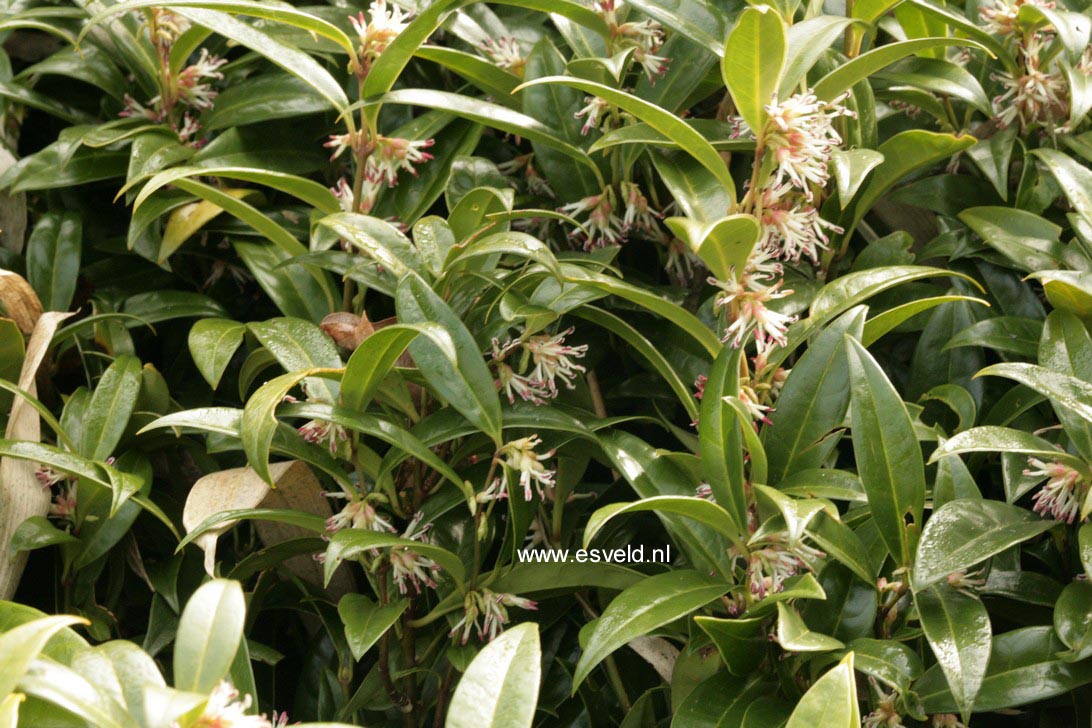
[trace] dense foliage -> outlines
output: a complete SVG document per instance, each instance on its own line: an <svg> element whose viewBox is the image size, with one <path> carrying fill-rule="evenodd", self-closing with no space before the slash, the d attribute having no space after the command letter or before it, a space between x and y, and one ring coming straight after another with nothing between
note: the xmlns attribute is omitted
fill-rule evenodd
<svg viewBox="0 0 1092 728"><path fill-rule="evenodd" d="M1092 420L1092 58L1089 9L1079 0L854 0L746 6L741 0L344 0L313 7L265 0L7 0L0 15L0 132L10 152L0 163L0 406L0 600L0 686L0 726L259 728L295 723L422 726L952 726L1088 724L1092 694Z"/></svg>

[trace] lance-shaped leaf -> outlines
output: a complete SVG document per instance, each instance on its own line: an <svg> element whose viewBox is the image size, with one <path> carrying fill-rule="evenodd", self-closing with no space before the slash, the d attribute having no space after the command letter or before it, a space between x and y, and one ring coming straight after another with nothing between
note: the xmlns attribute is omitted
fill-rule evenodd
<svg viewBox="0 0 1092 728"><path fill-rule="evenodd" d="M243 630L246 614L246 605L240 583L216 578L203 585L188 600L179 623L173 658L175 688L207 694L225 677L233 662L243 636Z"/></svg>
<svg viewBox="0 0 1092 728"><path fill-rule="evenodd" d="M981 687L990 657L992 631L988 613L980 600L961 593L945 583L931 589L914 592L914 601L923 630L950 688L953 697L965 721L969 718L976 697Z"/></svg>
<svg viewBox="0 0 1092 728"><path fill-rule="evenodd" d="M722 76L738 111L757 137L761 137L766 120L765 106L769 104L777 91L785 63L786 49L786 36L784 22L776 11L765 4L746 8L739 16L735 27L727 39L721 66Z"/></svg>
<svg viewBox="0 0 1092 728"><path fill-rule="evenodd" d="M724 401L724 397L737 395L739 391L739 367L743 348L722 347L706 382L702 400L699 433L699 441L702 453L703 473L717 501L723 504L738 530L747 523L747 501L744 481L743 445L740 421L734 410Z"/></svg>
<svg viewBox="0 0 1092 728"><path fill-rule="evenodd" d="M858 704L854 671L854 653L850 652L837 665L827 672L812 685L797 704L788 721L787 728L859 728L861 720Z"/></svg>
<svg viewBox="0 0 1092 728"><path fill-rule="evenodd" d="M533 722L541 678L541 666L542 658L537 624L525 623L507 630L488 644L472 661L459 681L451 701L446 724L447 728L530 728Z"/></svg>
<svg viewBox="0 0 1092 728"><path fill-rule="evenodd" d="M912 562L913 545L921 525L925 494L924 462L910 417L902 400L878 364L861 344L846 336L851 388L851 423L853 435L853 448L862 482L875 520L891 554L900 565L907 566Z"/></svg>
<svg viewBox="0 0 1092 728"><path fill-rule="evenodd" d="M416 338L408 347L416 365L432 387L460 413L477 426L500 447L502 418L499 400L492 376L477 344L467 328L451 308L417 274L409 273L399 283L395 299L399 320L404 323L435 323L445 328L452 340L456 355L456 364L452 364L449 356L430 339Z"/></svg>
<svg viewBox="0 0 1092 728"><path fill-rule="evenodd" d="M971 498L950 501L934 513L927 522L919 544L913 574L914 588L921 590L945 578L951 573L968 569L997 554L1038 535L1055 526L1055 522L1043 518L1032 512L1004 502Z"/></svg>
<svg viewBox="0 0 1092 728"><path fill-rule="evenodd" d="M561 84L574 87L593 95L628 112L672 140L704 166L735 199L735 185L724 161L704 136L669 111L633 95L602 84L566 76L551 76L532 80L519 88L543 84Z"/></svg>
<svg viewBox="0 0 1092 728"><path fill-rule="evenodd" d="M614 651L631 640L697 610L727 592L728 584L696 571L678 570L649 577L622 592L607 607L595 625L574 671L573 684L574 693L594 667Z"/></svg>
<svg viewBox="0 0 1092 728"><path fill-rule="evenodd" d="M387 326L372 333L355 349L346 366L341 385L341 403L346 409L359 412L367 408L379 386L411 342L422 334L427 335L441 352L446 354L453 366L458 360L452 339L443 328L433 323L409 324L404 323Z"/></svg>

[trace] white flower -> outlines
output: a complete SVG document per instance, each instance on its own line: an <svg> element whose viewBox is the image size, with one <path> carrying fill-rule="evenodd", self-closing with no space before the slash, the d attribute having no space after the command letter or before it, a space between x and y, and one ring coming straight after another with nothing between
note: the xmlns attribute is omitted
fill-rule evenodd
<svg viewBox="0 0 1092 728"><path fill-rule="evenodd" d="M406 27L410 18L409 14L404 14L401 8L392 5L389 9L386 0L375 0L370 4L368 20L363 13L348 18L358 36L360 46L360 55L369 58L374 58L383 52L387 47Z"/></svg>
<svg viewBox="0 0 1092 728"><path fill-rule="evenodd" d="M586 371L582 365L577 364L572 360L586 356L588 345L572 346L565 344L565 338L573 333L575 328L571 327L553 336L543 334L529 337L523 344L524 349L530 353L534 367L531 376L534 381L544 384L553 396L558 392L557 382L559 378L569 390L574 388L573 382L578 374Z"/></svg>
<svg viewBox="0 0 1092 728"><path fill-rule="evenodd" d="M475 499L478 503L485 503L490 501L503 500L508 498L506 478L494 478L492 482L480 493L476 494Z"/></svg>
<svg viewBox="0 0 1092 728"><path fill-rule="evenodd" d="M376 141L376 146L368 160L369 164L374 166L379 178L385 180L390 187L397 184L398 171L405 170L416 176L417 172L414 165L425 163L433 158L432 154L422 151L434 145L434 139L418 140L412 140L379 136Z"/></svg>
<svg viewBox="0 0 1092 728"><path fill-rule="evenodd" d="M759 537L753 544L749 544L750 554L746 567L749 589L759 599L764 598L767 594L781 592L784 581L804 570L814 571L814 562L826 555L822 552L807 545L800 541L794 544L790 543L786 533L782 532ZM734 554L738 559L740 554Z"/></svg>
<svg viewBox="0 0 1092 728"><path fill-rule="evenodd" d="M407 594L409 585L413 587L414 593L421 594L421 584L434 589L438 586L430 574L439 571L440 567L435 561L422 555L408 547L397 546L392 548L388 558L392 568L392 576L402 595ZM427 545L429 525L417 530L424 515L419 511L410 522L402 536L406 539L415 540Z"/></svg>
<svg viewBox="0 0 1092 728"><path fill-rule="evenodd" d="M830 102L820 101L811 91L793 95L781 102L774 101L765 107L768 117L765 134L765 143L777 166L775 173L775 184L790 182L811 198L810 184L823 187L829 178L828 163L831 153L843 143L832 122L838 117L852 114L840 105L846 95Z"/></svg>
<svg viewBox="0 0 1092 728"><path fill-rule="evenodd" d="M671 59L666 57L654 55L654 54L641 48L637 48L633 53L633 57L642 67L650 83L654 85L656 77L665 74L667 69L667 65Z"/></svg>
<svg viewBox="0 0 1092 728"><path fill-rule="evenodd" d="M551 450L540 455L534 449L542 443L537 434L506 443L497 453L504 458L505 466L519 473L519 484L523 489L525 501L531 501L536 490L541 498L546 496L544 489L552 489L555 484L555 473L544 466L542 462L552 457L555 451Z"/></svg>
<svg viewBox="0 0 1092 728"><path fill-rule="evenodd" d="M497 67L510 70L517 76L523 76L526 60L521 51L518 41L514 37L505 36L497 39L488 38L479 46L482 51L487 54L492 61Z"/></svg>
<svg viewBox="0 0 1092 728"><path fill-rule="evenodd" d="M716 501L711 487L708 483L700 483L695 490L695 497L705 500Z"/></svg>
<svg viewBox="0 0 1092 728"><path fill-rule="evenodd" d="M47 466L39 465L35 472L35 477L41 486L45 489L62 482L68 481L71 477L66 474L58 472Z"/></svg>
<svg viewBox="0 0 1092 728"><path fill-rule="evenodd" d="M529 401L536 405L545 404L548 399L556 395L556 389L552 390L543 382L535 378L517 374L511 367L501 361L496 363L498 377L496 381L497 388L504 391L510 404L514 404L517 395L522 401Z"/></svg>
<svg viewBox="0 0 1092 728"><path fill-rule="evenodd" d="M354 199L352 189L348 179L343 177L339 179L335 186L330 188L330 192L337 198L340 209L344 212L354 212Z"/></svg>
<svg viewBox="0 0 1092 728"><path fill-rule="evenodd" d="M1046 462L1029 456L1028 463L1036 469L1024 469L1024 476L1045 477L1050 479L1033 498L1033 510L1045 516L1048 514L1056 520L1071 523L1079 516L1082 502L1088 487L1082 480L1079 472L1072 468L1057 461Z"/></svg>
<svg viewBox="0 0 1092 728"><path fill-rule="evenodd" d="M774 344L782 345L786 343L786 328L797 318L778 313L766 307L767 302L793 294L792 290L779 290L784 283L783 279L770 286L758 282L752 276L744 275L741 280L720 281L714 278L709 279L710 283L723 289L714 302L715 309L728 308L731 322L722 339L726 342L731 341L732 347L739 347L747 333L753 328L760 352Z"/></svg>
<svg viewBox="0 0 1092 728"><path fill-rule="evenodd" d="M589 213L585 225L587 232L586 249L622 243L623 239L622 228L622 221L614 212L614 189L609 187L600 194L586 197L578 201L560 207L559 211L574 217L584 213Z"/></svg>
<svg viewBox="0 0 1092 728"><path fill-rule="evenodd" d="M177 75L176 82L180 99L186 103L200 110L210 109L217 94L208 81L213 79L222 81L223 75L217 70L227 61L210 55L204 47L197 62L185 68Z"/></svg>
<svg viewBox="0 0 1092 728"><path fill-rule="evenodd" d="M326 493L327 497L344 498L349 501L340 511L326 520L326 531L332 533L347 528L378 531L383 532L396 532L394 528L389 521L382 517L371 504L358 496L341 493Z"/></svg>
<svg viewBox="0 0 1092 728"><path fill-rule="evenodd" d="M759 396L749 384L741 384L738 398L747 410L753 420L767 424L771 423L767 414L773 410L771 406L762 404Z"/></svg>
<svg viewBox="0 0 1092 728"><path fill-rule="evenodd" d="M664 39L663 27L657 22L649 19L639 22L628 22L617 26L615 34L619 42L619 46L623 49L631 47L651 53L656 51L662 46Z"/></svg>
<svg viewBox="0 0 1092 728"><path fill-rule="evenodd" d="M341 444L348 441L348 434L343 426L320 420L311 420L298 428L299 433L303 439L310 443L315 444L325 445L332 454L337 454Z"/></svg>
<svg viewBox="0 0 1092 728"><path fill-rule="evenodd" d="M796 195L779 196L777 188L763 190L763 206L761 212L762 233L759 246L774 257L797 261L804 256L815 262L819 261L818 250L826 248L829 241L825 229L838 233L845 232L842 228L821 218L814 207L796 200Z"/></svg>
<svg viewBox="0 0 1092 728"><path fill-rule="evenodd" d="M244 695L240 701L238 692L228 681L221 681L212 691L201 714L196 721L188 724L190 728L273 728L273 724L263 715L248 715L246 711L251 707L252 699L250 695Z"/></svg>
<svg viewBox="0 0 1092 728"><path fill-rule="evenodd" d="M663 217L661 214L651 209L648 200L635 182L622 182L620 186L622 197L625 204L625 212L623 216L623 230L634 228L648 232L654 232L657 228L657 220Z"/></svg>
<svg viewBox="0 0 1092 728"><path fill-rule="evenodd" d="M1037 0L984 0L978 10L980 17L990 32L1000 35L1009 35L1015 30L1019 11L1022 6L1027 5L1050 9L1055 7L1055 2L1041 2Z"/></svg>
<svg viewBox="0 0 1092 728"><path fill-rule="evenodd" d="M593 96L587 96L585 99L585 106L575 113L574 117L579 119L583 117L584 123L580 132L584 135L588 134L592 129L599 128L600 122L600 118L609 107L609 103L599 97Z"/></svg>
<svg viewBox="0 0 1092 728"><path fill-rule="evenodd" d="M862 728L905 728L896 709L895 700L895 694L879 691L880 693L877 709L865 716L862 722Z"/></svg>
<svg viewBox="0 0 1092 728"><path fill-rule="evenodd" d="M1032 124L1054 121L1064 118L1068 112L1066 80L1059 74L1042 72L1036 63L1027 65L1024 75L1017 77L1007 72L994 73L993 78L1001 83L1004 91L993 100L995 106L1000 109L996 118L1002 127L1008 127L1018 120L1021 130Z"/></svg>
<svg viewBox="0 0 1092 728"><path fill-rule="evenodd" d="M500 634L503 626L509 622L507 607L512 606L528 610L537 610L537 602L506 593L496 593L486 588L479 591L471 591L464 597L463 616L448 633L451 638L459 635L460 644L466 644L473 628L476 629L479 640L490 641ZM477 623L481 616L481 624Z"/></svg>
<svg viewBox="0 0 1092 728"><path fill-rule="evenodd" d="M124 108L117 116L127 118L145 118L155 122L160 122L164 120L164 115L159 111L153 108L148 108L144 106L127 93L123 96L124 104ZM153 107L155 101L159 101L157 96L153 101Z"/></svg>
<svg viewBox="0 0 1092 728"><path fill-rule="evenodd" d="M333 149L330 159L332 161L336 159L347 150L356 147L356 135L352 133L347 133L343 134L332 134L324 144L325 148Z"/></svg>
<svg viewBox="0 0 1092 728"><path fill-rule="evenodd" d="M66 486L63 486L51 501L47 515L50 517L65 520L75 520L77 507L77 483L73 482Z"/></svg>

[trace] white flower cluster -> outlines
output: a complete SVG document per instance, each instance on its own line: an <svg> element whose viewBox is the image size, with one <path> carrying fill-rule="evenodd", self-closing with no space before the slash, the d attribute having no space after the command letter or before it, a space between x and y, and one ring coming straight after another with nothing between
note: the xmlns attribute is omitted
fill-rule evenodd
<svg viewBox="0 0 1092 728"><path fill-rule="evenodd" d="M1033 498L1033 511L1070 524L1080 515L1082 504L1088 493L1088 487L1078 471L1071 467L1056 461L1048 462L1029 456L1028 461L1030 467L1022 472L1025 476L1043 478L1048 478L1047 482Z"/></svg>
<svg viewBox="0 0 1092 728"><path fill-rule="evenodd" d="M782 591L785 580L805 570L814 571L815 563L826 555L822 552L798 540L794 543L790 541L786 532L779 532L756 537L748 546L749 554L745 566L748 588L757 599ZM733 548L732 552L737 559L743 557Z"/></svg>
<svg viewBox="0 0 1092 728"><path fill-rule="evenodd" d="M574 360L585 357L588 345L571 346L565 343L565 339L575 330L571 327L554 335L542 334L508 342L502 346L497 338L492 341L492 362L497 372L496 387L504 392L511 404L518 398L540 406L558 395L558 380L568 389L573 389L575 380L578 374L585 372L585 368ZM517 351L521 353L518 367L520 371L533 367L525 374L518 373L506 360Z"/></svg>
<svg viewBox="0 0 1092 728"><path fill-rule="evenodd" d="M460 620L450 629L449 636L453 638L457 636L460 644L467 644L472 631L476 631L479 640L484 642L491 641L502 632L503 625L509 622L507 607L512 606L527 610L537 610L537 602L508 593L497 593L484 588L479 591L469 591L464 598L463 614Z"/></svg>
<svg viewBox="0 0 1092 728"><path fill-rule="evenodd" d="M366 69L372 60L379 56L387 47L407 26L410 16L392 3L389 7L386 0L374 0L369 6L368 16L361 12L349 19L358 37L359 46L358 51Z"/></svg>
<svg viewBox="0 0 1092 728"><path fill-rule="evenodd" d="M239 693L228 681L221 681L212 691L199 717L193 722L186 723L191 728L275 728L274 724L264 715L252 715L247 713L252 703L252 697L248 694L241 697ZM278 725L283 725L285 721L278 720Z"/></svg>
<svg viewBox="0 0 1092 728"><path fill-rule="evenodd" d="M519 474L519 485L523 490L524 501L531 501L535 493L544 499L550 496L555 485L556 473L542 463L555 455L554 449L540 454L535 449L543 442L536 434L531 436L511 441L501 447L498 453L503 463L502 475L493 481L477 498L481 502L505 499L509 494L508 469Z"/></svg>
<svg viewBox="0 0 1092 728"><path fill-rule="evenodd" d="M434 145L434 139L416 140L378 135L372 142L366 142L360 132L330 135L324 146L333 150L330 160L335 160L350 148L356 156L366 155L358 204L352 187L348 179L342 177L331 190L337 199L343 211L359 211L367 214L372 210L380 192L384 187L397 186L399 171L406 171L415 176L417 172L415 165L423 164L434 158L425 150Z"/></svg>

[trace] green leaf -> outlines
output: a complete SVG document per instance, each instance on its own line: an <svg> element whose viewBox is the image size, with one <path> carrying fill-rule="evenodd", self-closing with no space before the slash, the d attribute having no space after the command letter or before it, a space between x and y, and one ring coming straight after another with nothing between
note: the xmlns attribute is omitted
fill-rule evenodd
<svg viewBox="0 0 1092 728"><path fill-rule="evenodd" d="M929 460L931 464L946 456L977 452L1008 452L1060 461L1083 472L1087 472L1087 467L1080 458L1059 450L1049 441L1027 432L1010 428L994 426L981 426L961 432L947 440L934 451Z"/></svg>
<svg viewBox="0 0 1092 728"><path fill-rule="evenodd" d="M117 358L104 373L95 389L82 422L82 436L80 442L80 453L93 460L104 460L112 455L126 429L137 400L141 385L141 363L133 356L123 355Z"/></svg>
<svg viewBox="0 0 1092 728"><path fill-rule="evenodd" d="M951 62L939 59L919 56L912 56L876 74L876 77L896 85L906 85L922 89L943 97L961 100L987 117L993 117L993 110L990 100L976 77L964 68Z"/></svg>
<svg viewBox="0 0 1092 728"><path fill-rule="evenodd" d="M209 318L200 320L191 328L188 338L188 344L191 355L199 371L213 389L217 387L224 372L244 338L245 326L239 322L223 319Z"/></svg>
<svg viewBox="0 0 1092 728"><path fill-rule="evenodd" d="M732 675L743 677L750 675L765 656L768 642L765 629L767 621L764 617L745 619L740 618L726 619L703 616L695 616L694 621L710 638L716 646L728 670Z"/></svg>
<svg viewBox="0 0 1092 728"><path fill-rule="evenodd" d="M66 531L61 530L55 526L46 518L41 516L31 516L21 523L15 531L11 538L9 560L14 560L20 552L33 550L59 544L79 542L76 538Z"/></svg>
<svg viewBox="0 0 1092 728"><path fill-rule="evenodd" d="M520 77L509 71L500 67L480 56L450 48L439 46L424 46L417 49L415 55L419 58L434 62L452 71L468 81L501 104L511 108L517 108L519 104L518 98L511 93L520 84Z"/></svg>
<svg viewBox="0 0 1092 728"><path fill-rule="evenodd" d="M674 141L683 150L692 156L715 177L734 200L735 196L734 182L722 158L703 136L672 113L658 106L625 92L594 82L563 76L551 76L533 80L522 85L520 89L543 84L562 84L576 88L598 97L623 109Z"/></svg>
<svg viewBox="0 0 1092 728"><path fill-rule="evenodd" d="M1039 337L1043 327L1042 321L1020 317L1000 316L982 320L961 330L944 345L943 350L971 346L987 347L999 351L1026 357L1033 357L1037 354Z"/></svg>
<svg viewBox="0 0 1092 728"><path fill-rule="evenodd" d="M347 96L339 83L324 67L304 52L283 43L249 24L245 23L226 13L192 7L180 7L172 5L178 14L264 56L271 62L305 82L339 111L344 112L349 104ZM269 6L261 3L252 3L254 7L264 7L268 10ZM293 9L284 10L284 6L275 6L277 10L287 13ZM108 9L113 12L115 7Z"/></svg>
<svg viewBox="0 0 1092 728"><path fill-rule="evenodd" d="M325 519L320 515L297 510L258 508L238 508L215 512L189 530L174 551L178 554L189 544L205 533L225 523L234 523L244 520L257 520L285 524L320 534L325 531Z"/></svg>
<svg viewBox="0 0 1092 728"><path fill-rule="evenodd" d="M736 534L740 534L747 523L747 498L745 488L742 433L740 428L744 426L732 408L724 401L724 397L739 394L739 366L744 349L722 346L705 384L700 413L699 441L701 449L703 474L716 500L723 506Z"/></svg>
<svg viewBox="0 0 1092 728"><path fill-rule="evenodd" d="M650 340L623 319L608 311L589 305L571 312L576 316L592 322L621 338L646 360L667 383L675 394L691 418L697 418L699 414L698 408L689 388L675 369Z"/></svg>
<svg viewBox="0 0 1092 728"><path fill-rule="evenodd" d="M988 712L1044 701L1070 692L1092 681L1092 662L1066 663L1058 658L1057 654L1064 651L1065 645L1056 637L1052 625L1021 628L993 637L990 662L975 704L977 711ZM951 712L957 707L940 670L934 668L927 671L915 686L928 713Z"/></svg>
<svg viewBox="0 0 1092 728"><path fill-rule="evenodd" d="M326 584L344 560L354 558L370 549L389 547L411 551L434 560L458 586L462 590L466 575L465 567L457 555L441 547L401 537L392 533L352 529L346 529L338 532L333 536L327 549L324 570Z"/></svg>
<svg viewBox="0 0 1092 728"><path fill-rule="evenodd" d="M1039 216L1027 211L1002 207L973 207L960 212L958 217L985 242L1021 269L1028 272L1059 268L1063 265L1064 250L1059 241L1061 228Z"/></svg>
<svg viewBox="0 0 1092 728"><path fill-rule="evenodd" d="M85 624L86 620L70 616L42 617L11 628L0 635L0 695L6 696L13 692L27 669L43 650L54 634L69 626L77 624Z"/></svg>
<svg viewBox="0 0 1092 728"><path fill-rule="evenodd" d="M985 46L975 40L944 37L934 37L909 40L887 44L854 58L827 74L815 84L813 91L819 99L829 101L834 99L857 83L898 60L925 50L953 46L967 46L984 50Z"/></svg>
<svg viewBox="0 0 1092 728"><path fill-rule="evenodd" d="M727 584L696 571L678 570L649 577L627 589L613 599L596 622L574 671L573 694L594 667L614 651L631 640L697 610L728 591Z"/></svg>
<svg viewBox="0 0 1092 728"><path fill-rule="evenodd" d="M597 509L589 518L584 531L583 541L585 549L607 523L617 516L628 513L650 511L677 514L706 525L730 539L738 539L741 535L740 529L729 514L720 506L710 501L695 497L675 496L656 496L635 502L610 504Z"/></svg>
<svg viewBox="0 0 1092 728"><path fill-rule="evenodd" d="M502 420L499 400L492 376L478 346L464 324L445 302L416 274L407 274L399 282L395 298L399 321L405 323L435 323L446 329L454 345L457 361L454 366L446 353L429 339L415 339L408 347L414 361L431 386L460 413L492 439L498 447L502 444Z"/></svg>
<svg viewBox="0 0 1092 728"><path fill-rule="evenodd" d="M215 578L201 586L188 600L181 616L175 641L173 664L175 689L208 693L227 675L243 637L246 607L241 585L237 582Z"/></svg>
<svg viewBox="0 0 1092 728"><path fill-rule="evenodd" d="M1040 148L1029 152L1045 164L1076 211L1087 223L1092 224L1092 171L1076 162L1068 155L1055 149ZM1084 17L1085 30L1087 36L1088 19Z"/></svg>
<svg viewBox="0 0 1092 728"><path fill-rule="evenodd" d="M879 339L916 315L944 303L959 301L973 302L982 305L989 306L988 302L982 299L968 296L954 295L945 295L918 299L889 309L878 314L866 322L861 340L867 348Z"/></svg>
<svg viewBox="0 0 1092 728"><path fill-rule="evenodd" d="M843 648L843 643L832 637L810 630L798 613L783 602L777 602L778 618L776 636L778 644L784 649L794 653L827 652Z"/></svg>
<svg viewBox="0 0 1092 728"><path fill-rule="evenodd" d="M776 407L770 416L771 424L762 429L762 440L768 454L769 483L776 484L787 476L802 470L821 467L827 451L820 442L844 421L850 398L849 376L844 339L846 335L861 338L866 310L863 306L849 311L817 335L804 354L793 367L778 398Z"/></svg>
<svg viewBox="0 0 1092 728"><path fill-rule="evenodd" d="M269 458L272 442L279 425L276 415L276 410L290 391L302 381L308 377L323 371L319 369L304 369L283 374L263 384L246 402L240 423L240 434L244 451L249 464L263 480L273 485L273 479L269 469Z"/></svg>
<svg viewBox="0 0 1092 728"><path fill-rule="evenodd" d="M747 7L740 15L726 42L721 67L722 76L739 113L758 138L763 136L766 120L765 106L771 103L777 91L784 67L786 54L786 37L784 21L774 9L765 5Z"/></svg>
<svg viewBox="0 0 1092 728"><path fill-rule="evenodd" d="M541 664L542 658L537 624L525 623L509 629L484 647L467 668L455 689L447 715L446 728L530 728L533 723L541 678Z"/></svg>
<svg viewBox="0 0 1092 728"><path fill-rule="evenodd" d="M1044 395L1088 421L1092 422L1092 385L1074 377L1058 373L1037 365L1020 363L1002 363L989 366L981 370L977 376L1000 376L1016 381Z"/></svg>
<svg viewBox="0 0 1092 728"><path fill-rule="evenodd" d="M875 168L842 218L847 237L851 235L859 222L877 200L908 174L918 169L949 158L976 143L976 139L969 135L958 136L913 129L896 134L881 144L876 151L883 155L884 161ZM881 50L893 46L883 46Z"/></svg>
<svg viewBox="0 0 1092 728"><path fill-rule="evenodd" d="M1054 606L1054 628L1059 638L1070 648L1069 652L1060 654L1059 657L1068 662L1080 661L1092 655L1092 584L1085 581L1075 581L1065 587Z"/></svg>
<svg viewBox="0 0 1092 728"><path fill-rule="evenodd" d="M371 402L376 391L410 343L420 335L427 335L439 351L446 356L452 366L457 366L457 355L454 344L448 334L442 327L432 323L404 324L390 325L376 331L365 339L354 351L346 365L341 388L341 403L347 410L363 412Z"/></svg>
<svg viewBox="0 0 1092 728"><path fill-rule="evenodd" d="M858 704L854 671L854 654L850 651L837 666L828 671L812 685L796 705L787 724L787 728L859 728L861 720Z"/></svg>
<svg viewBox="0 0 1092 728"><path fill-rule="evenodd" d="M911 420L901 399L878 364L858 341L845 337L849 364L851 393L851 424L853 435L853 448L860 476L874 517L890 552L899 565L908 566L912 563L913 545L921 525L925 494L924 462Z"/></svg>
<svg viewBox="0 0 1092 728"><path fill-rule="evenodd" d="M829 15L820 15L793 24L786 33L786 58L777 98L783 99L795 93L798 84L803 81L808 72L830 47L832 43L844 37L846 28L858 21L854 19Z"/></svg>
<svg viewBox="0 0 1092 728"><path fill-rule="evenodd" d="M773 690L772 684L764 679L764 674L749 673L742 676L750 679L740 680L720 672L704 680L688 694L672 718L672 725L678 728L704 726L714 727L741 726L749 708L761 697L769 695Z"/></svg>
<svg viewBox="0 0 1092 728"><path fill-rule="evenodd" d="M954 697L955 702L965 721L969 719L977 694L981 688L990 658L992 630L988 613L980 600L963 594L945 583L928 590L914 592L914 601L923 630Z"/></svg>
<svg viewBox="0 0 1092 728"><path fill-rule="evenodd" d="M67 311L74 295L79 272L83 239L81 218L74 212L49 213L40 217L26 244L27 280L34 289L45 311Z"/></svg>
<svg viewBox="0 0 1092 728"><path fill-rule="evenodd" d="M821 321L829 320L869 298L898 285L925 278L940 276L948 276L957 277L978 286L973 279L960 273L926 266L907 265L903 266L886 266L850 273L840 277L824 286L812 301L810 308L810 319Z"/></svg>
<svg viewBox="0 0 1092 728"><path fill-rule="evenodd" d="M320 184L299 176L287 173L241 166L220 166L196 165L194 166L175 167L157 174L142 187L133 204L134 212L153 194L160 189L181 180L197 176L223 178L257 183L291 195L327 214L331 214L341 210L337 199L329 189ZM129 184L119 194L125 192Z"/></svg>
<svg viewBox="0 0 1092 728"><path fill-rule="evenodd" d="M296 256L271 243L234 240L232 246L257 282L284 315L311 321L320 321L327 315L338 308L338 294L330 280L323 270L309 265L295 265L300 261Z"/></svg>
<svg viewBox="0 0 1092 728"><path fill-rule="evenodd" d="M919 544L913 575L914 589L921 590L945 578L953 572L967 569L1013 546L1038 535L1053 527L1056 523L1024 509L1000 501L972 499L950 501L935 512L927 522Z"/></svg>
<svg viewBox="0 0 1092 728"><path fill-rule="evenodd" d="M909 690L910 683L921 675L924 669L921 659L909 646L893 640L883 640L867 638L860 638L849 643L846 648L853 652L856 670L873 677L904 694Z"/></svg>
<svg viewBox="0 0 1092 728"><path fill-rule="evenodd" d="M1087 329L1080 319L1066 311L1055 310L1049 314L1044 325L1040 324L1041 338L1037 348L1039 364L1055 371L1086 381L1092 380L1092 340ZM1052 403L1066 434L1080 453L1087 459L1092 459L1092 423L1077 415L1060 403Z"/></svg>
<svg viewBox="0 0 1092 728"><path fill-rule="evenodd" d="M740 276L752 251L759 239L761 229L758 221L752 214L738 214L717 219L707 224L689 218L677 217L667 218L664 222L706 265L715 277L723 281L733 280Z"/></svg>
<svg viewBox="0 0 1092 728"><path fill-rule="evenodd" d="M718 336L701 320L685 308L652 291L611 276L591 272L576 266L567 266L565 280L590 286L638 305L674 324L686 333L712 357L717 356L724 347Z"/></svg>
<svg viewBox="0 0 1092 728"><path fill-rule="evenodd" d="M884 161L884 155L878 151L867 149L855 149L847 151L835 150L831 157L831 163L837 184L839 205L845 208L853 198L870 173L874 169Z"/></svg>
<svg viewBox="0 0 1092 728"><path fill-rule="evenodd" d="M598 173L598 168L583 149L563 139L558 131L550 128L533 118L507 107L455 93L428 89L401 89L366 101L364 105L398 104L436 109L516 135L560 151ZM526 88L529 84L524 84L517 91ZM538 80L528 83L537 84Z"/></svg>
<svg viewBox="0 0 1092 728"><path fill-rule="evenodd" d="M379 639L386 632L396 623L409 605L408 600L399 600L383 605L378 604L362 594L349 593L343 596L338 603L338 612L345 626L345 635L354 658L359 661Z"/></svg>
<svg viewBox="0 0 1092 728"><path fill-rule="evenodd" d="M681 496L692 496L698 483L698 476L685 470L665 453L655 450L642 440L622 431L615 430L603 433L598 439L612 466L626 479L641 499L664 495ZM685 551L695 567L707 573L715 572L726 577L731 573L731 563L726 554L731 542L711 529L695 522L672 514L660 513L659 517L669 532Z"/></svg>
<svg viewBox="0 0 1092 728"><path fill-rule="evenodd" d="M247 78L247 83L231 85L217 96L214 107L204 114L202 121L204 127L211 131L281 119L317 114L335 108L308 83L296 77L280 74L258 74Z"/></svg>

